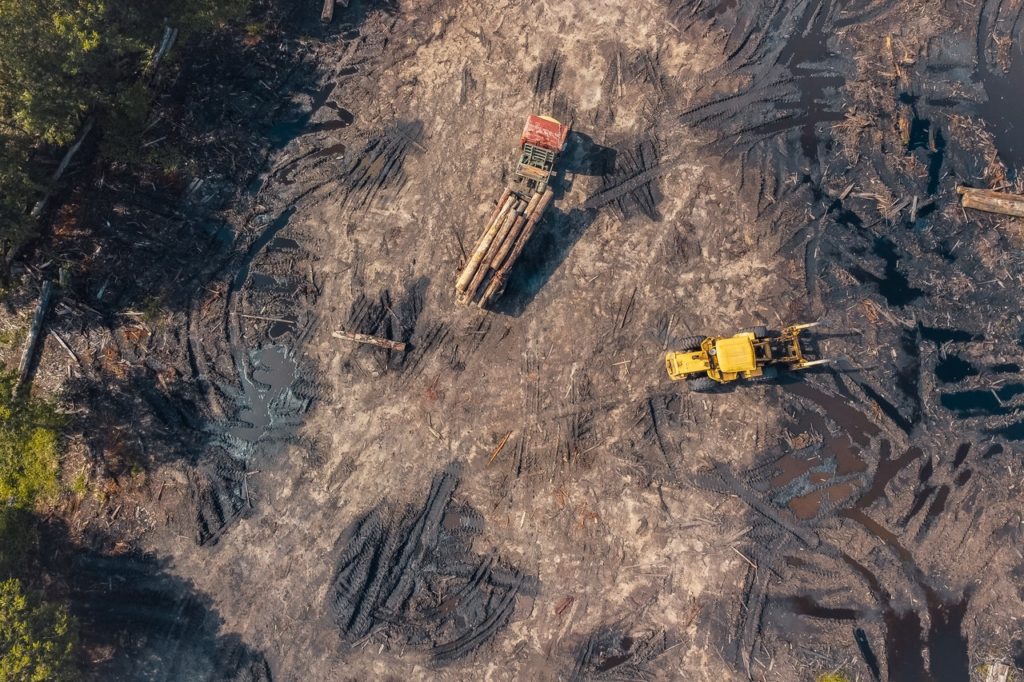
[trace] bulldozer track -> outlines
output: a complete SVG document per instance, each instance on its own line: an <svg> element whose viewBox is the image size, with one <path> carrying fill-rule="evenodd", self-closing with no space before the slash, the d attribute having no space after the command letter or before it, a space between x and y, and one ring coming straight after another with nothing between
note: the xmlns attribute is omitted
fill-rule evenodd
<svg viewBox="0 0 1024 682"><path fill-rule="evenodd" d="M339 542L343 548L337 560L328 601L329 610L345 641L355 643L381 629L413 646L426 647L435 661L459 659L495 637L513 616L517 599L523 591L532 593L537 581L513 569L505 569L494 555L478 559L469 554L469 540L483 529L482 517L469 507L452 502L458 483L458 469L450 467L435 477L423 507L401 509L387 502L367 513L343 534ZM426 583L443 592L440 604L425 593Z"/></svg>
<svg viewBox="0 0 1024 682"><path fill-rule="evenodd" d="M653 139L644 139L633 145L624 145L616 159L616 167L612 173L604 176L602 189L596 194L585 201L582 208L586 210L593 210L614 203L619 212L627 216L637 210L653 220L658 218L657 206L661 197L652 186L653 182L672 169L677 161L671 160L664 161L660 159L658 142Z"/></svg>
<svg viewBox="0 0 1024 682"><path fill-rule="evenodd" d="M535 69L531 77L533 88L533 95L538 101L549 102L556 93L562 66L562 58L558 52L551 52L543 58L541 62Z"/></svg>

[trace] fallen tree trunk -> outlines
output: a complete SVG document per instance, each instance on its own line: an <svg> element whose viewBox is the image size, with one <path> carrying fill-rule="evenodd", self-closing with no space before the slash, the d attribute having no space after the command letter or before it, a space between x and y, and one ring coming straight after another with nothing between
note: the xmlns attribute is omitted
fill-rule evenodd
<svg viewBox="0 0 1024 682"><path fill-rule="evenodd" d="M33 208L30 214L32 218L37 219L41 216L44 211L56 188L58 182L76 154L77 154L94 125L95 119L91 116L85 123L77 139L67 151L51 178L50 182L45 194L36 204Z"/></svg>
<svg viewBox="0 0 1024 682"><path fill-rule="evenodd" d="M321 17L321 21L326 24L329 24L333 18L335 0L324 0Z"/></svg>
<svg viewBox="0 0 1024 682"><path fill-rule="evenodd" d="M1020 195L981 189L962 187L958 187L957 192L962 195L962 203L963 207L994 213L1019 217L1024 217L1024 196Z"/></svg>
<svg viewBox="0 0 1024 682"><path fill-rule="evenodd" d="M404 352L407 348L407 344L364 334L340 330L332 332L334 337L355 343L366 344L375 346L398 352Z"/></svg>
<svg viewBox="0 0 1024 682"><path fill-rule="evenodd" d="M42 287L39 301L33 317L32 323L26 346L19 365L18 380L18 386L23 385L30 380L31 376L32 361L36 353L46 315L49 309L53 286L52 280L47 280Z"/></svg>
<svg viewBox="0 0 1024 682"><path fill-rule="evenodd" d="M173 46L178 34L178 29L173 28L168 26L166 27L159 47L150 63L145 69L144 74L149 77L155 77L163 58L166 54Z"/></svg>

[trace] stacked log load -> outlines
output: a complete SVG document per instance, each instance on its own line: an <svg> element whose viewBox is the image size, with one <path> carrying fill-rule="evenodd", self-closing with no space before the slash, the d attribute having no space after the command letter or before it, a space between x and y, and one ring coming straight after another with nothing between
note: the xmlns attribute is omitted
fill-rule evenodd
<svg viewBox="0 0 1024 682"><path fill-rule="evenodd" d="M535 191L527 196L508 187L501 196L456 283L456 295L459 302L484 308L499 298L504 291L512 268L552 200L553 193L550 187L544 186L542 191Z"/></svg>

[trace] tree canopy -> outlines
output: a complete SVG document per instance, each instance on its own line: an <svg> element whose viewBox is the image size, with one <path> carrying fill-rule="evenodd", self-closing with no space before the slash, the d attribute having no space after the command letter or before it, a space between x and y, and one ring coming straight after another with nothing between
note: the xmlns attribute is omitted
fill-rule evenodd
<svg viewBox="0 0 1024 682"><path fill-rule="evenodd" d="M78 639L74 622L64 607L50 604L25 594L18 580L10 579L0 583L0 679L10 682L62 682L76 679L77 672L73 662Z"/></svg>
<svg viewBox="0 0 1024 682"><path fill-rule="evenodd" d="M119 108L139 105L138 81L166 25L180 29L182 41L192 34L209 30L244 12L250 0L0 0L0 236L5 250L32 235L32 226L26 214L47 174L33 171L29 166L35 151L58 149L73 140L84 117L91 112L116 123Z"/></svg>
<svg viewBox="0 0 1024 682"><path fill-rule="evenodd" d="M49 403L20 394L16 389L16 377L14 372L0 372L0 505L6 508L29 508L56 495L58 491L58 431L61 425L60 417Z"/></svg>

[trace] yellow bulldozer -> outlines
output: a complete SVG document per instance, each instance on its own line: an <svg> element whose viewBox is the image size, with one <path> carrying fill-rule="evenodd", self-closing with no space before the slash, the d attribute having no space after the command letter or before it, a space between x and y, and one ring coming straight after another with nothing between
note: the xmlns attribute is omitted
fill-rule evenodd
<svg viewBox="0 0 1024 682"><path fill-rule="evenodd" d="M776 335L771 335L765 326L754 327L729 337L689 337L681 341L682 350L666 353L666 367L671 380L684 380L691 391L706 392L720 385L743 379L756 383L764 383L777 379L780 366L789 370L801 370L828 363L828 360L810 360L805 356L800 337L801 331L817 326L816 322L789 326Z"/></svg>

